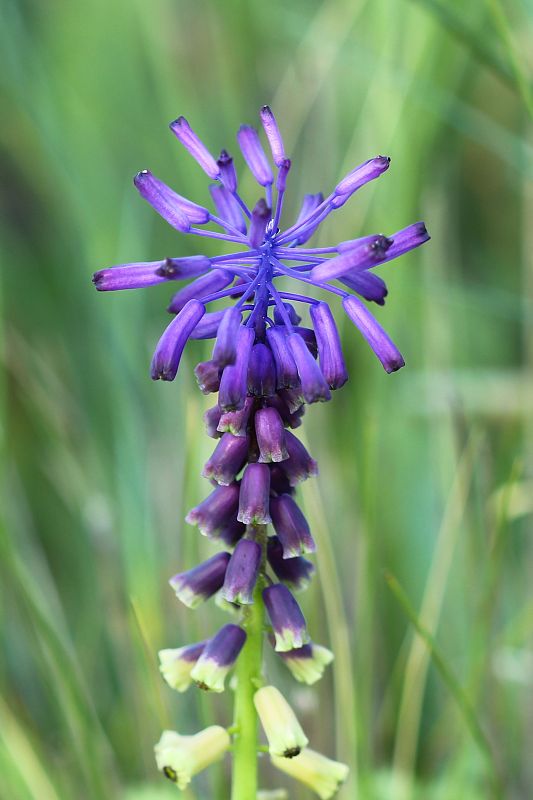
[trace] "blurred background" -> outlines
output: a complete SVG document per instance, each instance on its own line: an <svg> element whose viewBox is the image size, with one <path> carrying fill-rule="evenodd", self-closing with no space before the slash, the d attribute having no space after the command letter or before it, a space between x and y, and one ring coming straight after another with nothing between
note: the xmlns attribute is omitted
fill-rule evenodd
<svg viewBox="0 0 533 800"><path fill-rule="evenodd" d="M329 189L350 168L379 152L392 156L391 170L328 220L315 241L323 245L377 230L389 233L424 218L433 237L427 246L378 270L390 286L387 303L375 313L406 356L407 368L388 377L340 308L338 317L352 381L329 404L312 408L301 430L322 472L299 493L318 541L318 579L301 600L314 639L334 648L337 662L313 691L297 686L272 658L268 672L292 700L315 749L350 763L351 779L338 795L343 800L471 800L533 797L533 622L531 516L533 509L532 261L533 231L531 56L533 6L526 0L462 2L456 0L303 0L242 3L235 0L85 0L1 0L0 9L2 208L2 468L5 497L0 510L1 639L0 692L0 797L4 800L164 800L177 794L156 772L151 748L165 725L188 733L213 720L229 725L231 695L173 694L158 676L156 650L206 637L225 616L211 605L191 613L175 601L167 578L213 550L182 518L208 491L199 471L212 446L200 417L211 402L196 389L191 367L208 354L209 343L193 342L175 384L151 383L147 366L167 316L168 286L117 295L95 293L90 274L106 265L218 250L172 231L138 196L131 183L135 172L146 167L200 204L208 201L206 177L166 128L169 121L184 113L213 152L235 148L235 132L240 123L256 123L260 105L269 102L278 117L293 164L284 220L296 213L302 193ZM227 763L196 778L186 798L228 800ZM311 793L271 770L265 760L261 775L264 788L290 787L290 798L310 800ZM243 194L255 201L253 181L244 178Z"/></svg>

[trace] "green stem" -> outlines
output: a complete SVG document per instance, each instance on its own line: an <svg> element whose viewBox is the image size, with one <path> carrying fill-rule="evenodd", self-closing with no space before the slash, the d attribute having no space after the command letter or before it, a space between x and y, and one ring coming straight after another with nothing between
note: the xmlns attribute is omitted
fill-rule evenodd
<svg viewBox="0 0 533 800"><path fill-rule="evenodd" d="M236 674L237 682L235 697L234 725L238 731L235 737L233 747L233 768L231 800L255 800L258 789L258 766L257 759L258 747L257 716L253 700L254 694L261 682L264 623L264 608L262 598L263 578L259 577L254 596L254 603L247 608L242 624L247 634L246 642L237 662ZM264 567L266 544L266 526L256 526L253 530L253 536L263 547L263 565Z"/></svg>

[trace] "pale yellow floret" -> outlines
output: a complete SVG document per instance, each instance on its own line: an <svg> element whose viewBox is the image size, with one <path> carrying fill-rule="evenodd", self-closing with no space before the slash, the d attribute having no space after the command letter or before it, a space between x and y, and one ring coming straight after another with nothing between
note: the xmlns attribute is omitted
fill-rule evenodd
<svg viewBox="0 0 533 800"><path fill-rule="evenodd" d="M296 757L292 759L281 758L277 756L271 756L272 763L279 769L309 787L323 800L330 800L335 794L342 783L346 780L349 770L346 765L335 761L309 749L305 749Z"/></svg>
<svg viewBox="0 0 533 800"><path fill-rule="evenodd" d="M283 659L295 679L308 685L314 684L322 677L325 667L331 663L334 657L332 652L326 648L320 645L312 644L312 658L307 658L291 657L290 651Z"/></svg>
<svg viewBox="0 0 533 800"><path fill-rule="evenodd" d="M290 759L298 755L302 748L307 747L308 741L292 709L278 689L272 686L264 686L254 694L254 703L269 744L269 754Z"/></svg>
<svg viewBox="0 0 533 800"><path fill-rule="evenodd" d="M192 682L191 675L191 671L194 666L195 662L186 660L180 657L186 647L176 649L166 649L159 651L160 671L164 679L170 687L180 692L186 691Z"/></svg>
<svg viewBox="0 0 533 800"><path fill-rule="evenodd" d="M154 749L157 766L162 772L182 790L187 787L193 776L220 759L230 746L230 737L226 730L219 726L211 726L192 736L183 736L173 731L165 730Z"/></svg>

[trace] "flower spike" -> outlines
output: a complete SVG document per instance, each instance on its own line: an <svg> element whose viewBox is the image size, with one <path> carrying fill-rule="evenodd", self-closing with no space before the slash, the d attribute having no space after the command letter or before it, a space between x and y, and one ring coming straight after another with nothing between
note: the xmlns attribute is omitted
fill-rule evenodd
<svg viewBox="0 0 533 800"><path fill-rule="evenodd" d="M388 156L371 157L349 172L330 192L305 194L296 221L283 228L285 193L290 182L291 166L275 115L267 105L259 113L275 168L274 172L256 129L244 124L236 138L245 163L261 189L249 202L239 194L236 164L225 149L216 160L183 116L170 123L170 129L213 182L209 187L210 202L207 208L176 192L146 169L133 179L141 196L177 231L220 243L219 253L123 264L96 272L93 279L97 291L126 290L185 280L187 284L176 287L167 311L176 315L161 336L152 358L151 378L173 381L188 339L213 340L212 357L195 365L194 373L202 394L217 394L202 415L208 436L218 441L201 474L213 485L209 495L187 514L186 520L220 550L203 562L172 577L170 583L180 601L192 609L211 598L235 618L205 642L159 651L161 675L170 687L182 693L194 682L203 689L222 693L228 672L245 649L231 687L236 691L235 723L230 729L235 762L246 767L246 776L238 766L239 793L248 800L283 800L286 791L258 791L255 766L245 762L257 753L253 702L266 734L273 765L313 789L322 800L330 800L346 777L349 768L308 749L308 741L290 706L276 688L262 685L262 642L265 632L294 679L309 686L319 680L334 654L310 640L304 615L292 592L304 590L314 574L314 565L304 556L316 550L310 527L294 498L296 484L317 474L317 465L295 433L309 404L331 400L331 392L343 386L348 378L340 337L329 299L338 300L388 373L404 366L402 354L362 301L383 305L388 292L385 281L372 270L426 243L430 237L423 222L414 222L391 235L354 233L353 238L320 247L306 246L324 220L347 202L354 193L389 170ZM165 730L155 749L157 767L183 790L195 775L230 749L230 733L215 725L191 737ZM284 285L289 277L295 288Z"/></svg>

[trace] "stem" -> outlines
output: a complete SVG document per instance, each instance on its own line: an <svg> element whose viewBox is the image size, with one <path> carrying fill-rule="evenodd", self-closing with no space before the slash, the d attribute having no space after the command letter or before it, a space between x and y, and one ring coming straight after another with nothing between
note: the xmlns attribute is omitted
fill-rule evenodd
<svg viewBox="0 0 533 800"><path fill-rule="evenodd" d="M245 617L241 624L245 628L247 635L246 643L239 657L236 670L237 686L235 692L234 726L238 729L233 746L233 767L231 800L255 800L258 789L258 774L257 751L258 745L257 716L253 700L254 694L261 682L264 617L264 608L262 598L263 580L260 575L254 594L254 603L245 610ZM249 526L249 532L263 547L263 569L265 559L267 530L266 526Z"/></svg>

